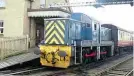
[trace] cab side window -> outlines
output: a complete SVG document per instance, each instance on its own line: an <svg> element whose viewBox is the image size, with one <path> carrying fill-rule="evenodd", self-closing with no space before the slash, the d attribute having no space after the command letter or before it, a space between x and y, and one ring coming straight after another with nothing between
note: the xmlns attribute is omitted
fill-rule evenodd
<svg viewBox="0 0 134 76"><path fill-rule="evenodd" d="M75 39L75 31L76 33L75 29L76 23L72 21L70 25L69 33L69 37L72 39Z"/></svg>
<svg viewBox="0 0 134 76"><path fill-rule="evenodd" d="M97 24L94 24L94 30L97 30Z"/></svg>

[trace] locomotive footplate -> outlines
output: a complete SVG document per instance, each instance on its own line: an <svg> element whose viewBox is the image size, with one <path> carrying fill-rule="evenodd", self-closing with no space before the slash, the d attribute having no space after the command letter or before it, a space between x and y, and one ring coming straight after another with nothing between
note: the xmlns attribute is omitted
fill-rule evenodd
<svg viewBox="0 0 134 76"><path fill-rule="evenodd" d="M97 46L110 46L114 45L114 42L110 41L101 41L101 43L99 43L95 41L87 40L83 40L82 43L82 47Z"/></svg>

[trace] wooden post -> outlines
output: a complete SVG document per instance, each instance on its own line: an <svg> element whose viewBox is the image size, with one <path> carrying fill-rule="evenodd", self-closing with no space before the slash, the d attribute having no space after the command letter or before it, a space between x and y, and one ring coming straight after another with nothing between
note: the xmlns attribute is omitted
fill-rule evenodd
<svg viewBox="0 0 134 76"><path fill-rule="evenodd" d="M2 40L0 40L0 60L2 60Z"/></svg>
<svg viewBox="0 0 134 76"><path fill-rule="evenodd" d="M5 43L3 39L1 43L2 44L1 47L2 45L1 50L1 59L2 61L4 57L4 53L3 52Z"/></svg>
<svg viewBox="0 0 134 76"><path fill-rule="evenodd" d="M28 52L29 46L29 36L27 34L26 39L27 42L26 43L27 52Z"/></svg>

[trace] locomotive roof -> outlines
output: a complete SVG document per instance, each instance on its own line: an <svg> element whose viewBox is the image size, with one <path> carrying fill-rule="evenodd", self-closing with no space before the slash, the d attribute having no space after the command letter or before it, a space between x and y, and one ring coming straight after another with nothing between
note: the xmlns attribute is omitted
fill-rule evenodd
<svg viewBox="0 0 134 76"><path fill-rule="evenodd" d="M90 16L89 16L86 14L79 12L75 12L77 13L71 13L74 14L79 14L87 16L89 19L99 23L101 22L96 19Z"/></svg>

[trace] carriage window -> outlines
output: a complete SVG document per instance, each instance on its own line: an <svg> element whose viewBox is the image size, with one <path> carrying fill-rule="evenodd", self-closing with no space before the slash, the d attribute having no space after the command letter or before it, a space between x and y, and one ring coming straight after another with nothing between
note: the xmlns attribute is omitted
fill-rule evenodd
<svg viewBox="0 0 134 76"><path fill-rule="evenodd" d="M98 25L94 24L94 30L97 30L97 26Z"/></svg>
<svg viewBox="0 0 134 76"><path fill-rule="evenodd" d="M122 37L122 31L120 35L121 35L121 39Z"/></svg>
<svg viewBox="0 0 134 76"><path fill-rule="evenodd" d="M121 32L121 38L123 41L123 38L124 32Z"/></svg>

